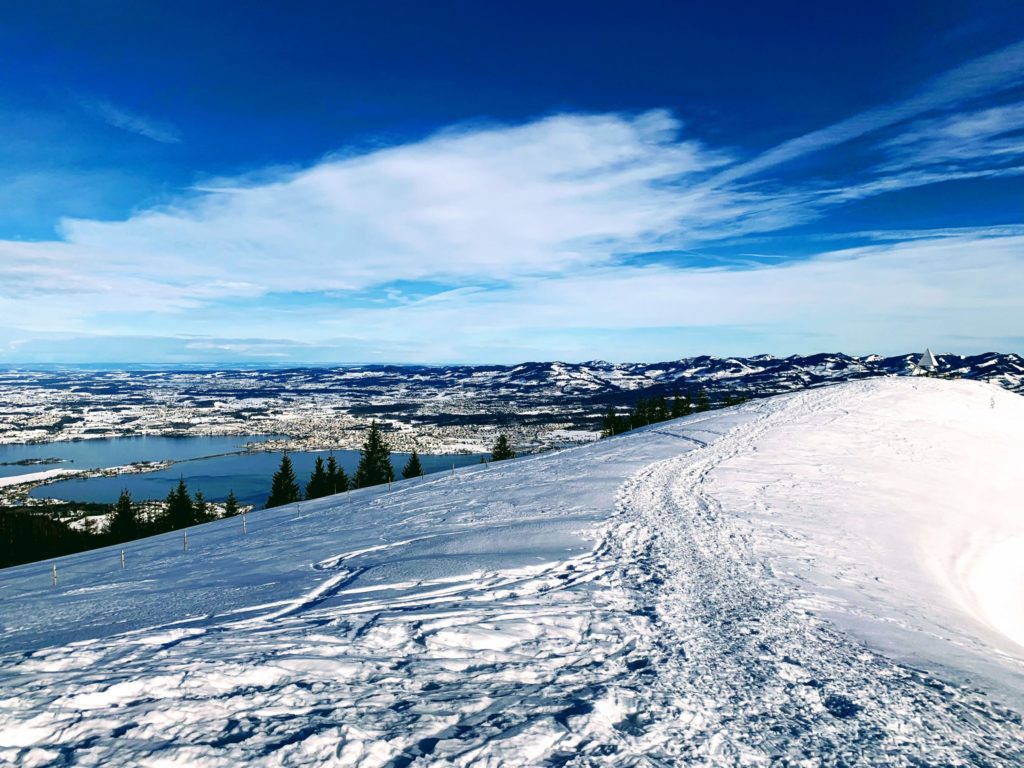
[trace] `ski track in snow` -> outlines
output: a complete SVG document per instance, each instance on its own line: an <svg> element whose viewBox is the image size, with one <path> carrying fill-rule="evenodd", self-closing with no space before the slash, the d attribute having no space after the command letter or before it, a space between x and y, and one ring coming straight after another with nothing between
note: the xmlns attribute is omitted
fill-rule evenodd
<svg viewBox="0 0 1024 768"><path fill-rule="evenodd" d="M837 419L852 396L889 384L871 382L796 394L666 424L592 446L369 492L250 515L251 538L241 556L224 533L211 548L212 573L269 545L259 532L280 540L272 574L263 560L232 567L231 587L266 578L262 590L199 612L190 604L163 606L165 593L137 597L135 626L117 632L88 617L101 600L117 600L133 581L84 568L97 560L66 558L58 602L41 586L48 564L13 569L16 582L3 587L0 623L14 634L0 646L0 762L22 765L430 765L1014 765L1024 761L1024 732L1019 715L968 685L890 659L818 614L810 587L781 577L749 520L724 508L714 493L714 474L780 425L802 418ZM47 635L25 612L50 609L73 626ZM304 563L289 571L278 559L297 552L286 526L301 527ZM157 583L181 566L169 556L136 584ZM228 531L224 520L189 535L201 551L204 531ZM359 545L339 553L336 540Z"/></svg>

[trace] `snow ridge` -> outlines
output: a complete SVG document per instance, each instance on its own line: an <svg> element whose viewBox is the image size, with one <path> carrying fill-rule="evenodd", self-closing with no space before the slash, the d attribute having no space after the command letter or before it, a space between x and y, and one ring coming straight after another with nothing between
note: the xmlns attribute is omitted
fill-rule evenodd
<svg viewBox="0 0 1024 768"><path fill-rule="evenodd" d="M778 421L794 419L799 412L824 412L840 404L835 388L795 396L784 410L767 407L757 420L737 428L705 450L660 462L642 471L626 485L620 497L624 514L643 535L618 539L626 543L617 561L629 564L634 586L657 616L661 651L656 664L655 695L646 699L644 749L672 763L693 764L913 764L915 756L928 755L929 763L1009 764L1024 760L1024 736L1020 716L975 692L950 686L930 675L892 661L854 641L801 605L796 590L781 588L770 567L755 554L753 538L705 488L709 473L748 447Z"/></svg>

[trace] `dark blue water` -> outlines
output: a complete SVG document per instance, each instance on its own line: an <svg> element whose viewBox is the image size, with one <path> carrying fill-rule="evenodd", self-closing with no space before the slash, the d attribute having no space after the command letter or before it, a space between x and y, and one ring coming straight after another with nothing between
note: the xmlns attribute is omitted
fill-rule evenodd
<svg viewBox="0 0 1024 768"><path fill-rule="evenodd" d="M191 493L200 490L209 501L222 501L232 489L241 503L262 505L270 492L271 478L280 463L280 453L252 453L182 461L167 469L149 473L67 480L36 488L31 495L35 497L106 503L114 503L122 489L127 489L135 500L163 499L180 478L184 479ZM481 455L420 456L425 473L429 473L479 463ZM290 454L300 486L304 487L318 455L326 458L327 452L294 452ZM354 474L359 458L359 451L334 451L336 459L350 477ZM391 454L398 478L409 454Z"/></svg>
<svg viewBox="0 0 1024 768"><path fill-rule="evenodd" d="M240 451L245 443L266 441L276 436L221 436L175 437L142 436L26 445L0 445L0 478L59 468L82 470L118 466L141 461L182 460ZM39 465L16 465L12 463L28 459L44 459L63 458L63 463Z"/></svg>

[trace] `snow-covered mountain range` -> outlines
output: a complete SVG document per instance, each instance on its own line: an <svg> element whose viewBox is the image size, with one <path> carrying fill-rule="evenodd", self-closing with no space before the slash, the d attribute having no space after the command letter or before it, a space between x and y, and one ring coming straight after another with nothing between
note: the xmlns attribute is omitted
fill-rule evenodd
<svg viewBox="0 0 1024 768"><path fill-rule="evenodd" d="M455 386L484 385L499 389L549 388L567 394L626 392L650 389L690 389L695 386L704 387L713 392L726 389L752 395L773 394L817 385L877 376L904 375L912 372L921 353L889 357L872 355L859 357L838 353L822 353L808 356L778 357L763 355L748 358L701 356L657 363L612 363L601 361L578 363L550 362L491 367L457 366L435 369L414 369L419 377L430 378L429 371ZM939 375L991 381L1013 391L1024 390L1024 359L1015 354L985 353L971 356L946 354L939 357ZM361 369L368 376L383 376L396 370L388 367L368 367Z"/></svg>
<svg viewBox="0 0 1024 768"><path fill-rule="evenodd" d="M144 540L108 549L0 571L0 763L15 765L649 766L654 765L1021 765L1024 760L1024 610L1018 587L1024 580L1023 474L1024 398L985 382L877 378L780 395L649 427L593 444L263 511L189 529Z"/></svg>

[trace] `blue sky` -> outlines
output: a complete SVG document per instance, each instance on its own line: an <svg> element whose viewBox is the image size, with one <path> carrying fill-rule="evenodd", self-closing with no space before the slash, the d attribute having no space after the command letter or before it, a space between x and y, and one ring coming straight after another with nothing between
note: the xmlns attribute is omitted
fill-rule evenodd
<svg viewBox="0 0 1024 768"><path fill-rule="evenodd" d="M702 353L902 352L929 346L955 352L1024 349L1024 14L1014 2L790 3L172 3L52 3L0 4L0 47L6 59L0 90L0 362L512 362L527 359L667 359Z"/></svg>

